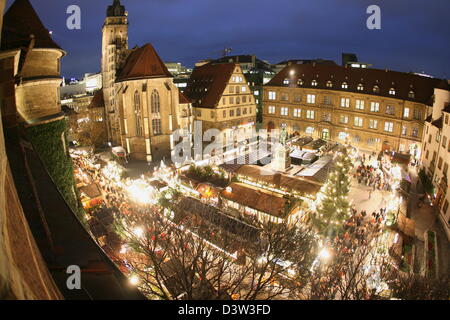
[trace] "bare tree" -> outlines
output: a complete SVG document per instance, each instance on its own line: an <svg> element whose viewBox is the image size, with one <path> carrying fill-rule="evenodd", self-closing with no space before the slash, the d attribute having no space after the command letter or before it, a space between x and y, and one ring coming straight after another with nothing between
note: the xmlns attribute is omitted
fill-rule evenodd
<svg viewBox="0 0 450 320"><path fill-rule="evenodd" d="M170 201L160 199L159 203L165 206L136 212L122 219L118 226L119 232L129 249L122 258L126 260L126 265L130 273L140 280L140 288L148 297L162 299L238 299L245 300L286 298L299 292L306 284L309 277L309 268L312 262L313 240L310 231L284 225L269 225L261 226L260 240L253 243L239 243L234 236L207 221L200 215L193 214L177 207L182 196L173 192ZM178 218L172 215L174 209Z"/></svg>

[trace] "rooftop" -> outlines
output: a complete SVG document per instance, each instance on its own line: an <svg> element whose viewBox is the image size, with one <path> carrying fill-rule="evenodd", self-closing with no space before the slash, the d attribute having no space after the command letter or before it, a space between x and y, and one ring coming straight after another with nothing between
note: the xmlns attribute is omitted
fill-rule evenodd
<svg viewBox="0 0 450 320"><path fill-rule="evenodd" d="M225 63L221 64L208 64L195 68L188 82L188 85L185 91L186 95L192 100L194 106L197 107L213 108L217 105L236 66L236 63Z"/></svg>
<svg viewBox="0 0 450 320"><path fill-rule="evenodd" d="M45 27L34 9L29 0L16 0L8 10L4 16L4 22L2 35L1 48L3 50L17 49L23 47L28 47L33 37L35 39L34 48L58 49L62 50L60 46L52 39L49 30L45 28Z"/></svg>
<svg viewBox="0 0 450 320"><path fill-rule="evenodd" d="M139 48L133 50L129 55L123 67L118 73L117 80L118 82L130 80L134 80L150 78L162 78L173 77L172 75L162 61L151 44L147 44Z"/></svg>
<svg viewBox="0 0 450 320"><path fill-rule="evenodd" d="M368 68L355 68L317 63L308 63L306 64L290 64L283 68L266 86L279 86L295 88L303 87L308 88L332 90L344 91L388 97L398 99L409 100L422 103L429 104L434 92L434 88L445 88L449 91L450 87L446 81L439 79L421 76L410 73L405 73L393 71Z"/></svg>

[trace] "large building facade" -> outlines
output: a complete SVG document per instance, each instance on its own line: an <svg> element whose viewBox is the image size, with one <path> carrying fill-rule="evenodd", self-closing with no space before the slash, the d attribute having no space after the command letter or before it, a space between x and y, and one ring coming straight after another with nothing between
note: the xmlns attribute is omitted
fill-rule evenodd
<svg viewBox="0 0 450 320"><path fill-rule="evenodd" d="M450 159L450 87L448 83L442 82L439 87L435 89L434 96L434 101L432 114L426 119L423 140L423 148L421 160L422 167L433 184L434 189L433 200L440 220L447 234L448 239L450 239L450 212L449 208L450 198L450 186L448 182Z"/></svg>
<svg viewBox="0 0 450 320"><path fill-rule="evenodd" d="M195 68L189 80L188 86L185 92L189 99L191 99L194 111L195 120L202 121L202 132L212 128L219 129L222 133L222 138L225 143L233 142L240 138L244 138L254 127L256 120L256 106L253 94L249 87L240 65L236 63L221 63L219 64L208 64ZM236 136L239 132L243 132L244 135Z"/></svg>
<svg viewBox="0 0 450 320"><path fill-rule="evenodd" d="M351 144L363 150L374 151L394 151L411 154L415 159L420 159L421 145L425 119L432 106L433 89L440 80L412 74L384 70L344 67L336 65L312 62L300 64L292 63L287 65L265 86L263 116L263 128L270 130L285 127L288 133L309 136Z"/></svg>

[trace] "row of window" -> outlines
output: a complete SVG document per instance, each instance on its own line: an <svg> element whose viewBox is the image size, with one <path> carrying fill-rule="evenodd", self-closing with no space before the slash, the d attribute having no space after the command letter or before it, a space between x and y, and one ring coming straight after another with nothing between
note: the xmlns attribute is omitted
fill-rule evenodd
<svg viewBox="0 0 450 320"><path fill-rule="evenodd" d="M344 97L340 97L340 107L349 108L351 107L350 98ZM355 109L360 110L365 110L365 100L355 99ZM316 94L306 94L306 104L316 104ZM370 102L370 112L380 112L380 102ZM387 105L386 108L385 113L391 115L395 115L395 107L391 105ZM417 120L422 120L421 112L417 107L414 110L413 118ZM268 100L276 100L277 93L274 91L268 91ZM410 107L405 107L403 111L403 117L408 118L411 116ZM332 105L332 100L330 96L324 96L324 105ZM288 101L288 93L281 93L280 101ZM294 102L301 102L301 98L300 94L294 94Z"/></svg>
<svg viewBox="0 0 450 320"><path fill-rule="evenodd" d="M222 100L222 105L226 105L227 103L227 98L228 98L228 104L236 104L247 103L247 100L249 104L250 103L252 102L252 96L250 95L245 95L241 96L238 96L234 97L234 96L229 97L223 97Z"/></svg>
<svg viewBox="0 0 450 320"><path fill-rule="evenodd" d="M353 124L357 127L364 127L364 117L355 116ZM394 132L394 123L389 121L384 121L384 131L389 132ZM368 128L378 130L378 120L374 119L369 119L369 123ZM315 110L306 110L306 119L315 120ZM344 124L349 124L349 115L340 115L339 119L339 123ZM280 116L289 116L289 108L283 106L280 110ZM293 118L301 118L302 109L296 108L293 111ZM331 122L331 113L327 113L322 115L322 121L326 121ZM418 137L419 131L417 127L412 128L411 137ZM275 106L268 106L268 114L275 114ZM402 135L406 136L408 134L408 130L407 126L402 126Z"/></svg>
<svg viewBox="0 0 450 320"><path fill-rule="evenodd" d="M247 115L247 114L251 115L253 111L253 107L246 108L248 107L243 107L245 108L240 108L225 110L222 111L222 118L227 118L228 114L230 118L236 116L238 117L242 115ZM196 109L196 116L201 118L202 114L202 109ZM210 112L210 116L213 120L214 119L216 114L216 111L212 110Z"/></svg>
<svg viewBox="0 0 450 320"><path fill-rule="evenodd" d="M376 85L372 87L372 91L375 93L379 93L381 88L377 85ZM361 83L360 83L356 86L357 91L363 91L365 86ZM415 92L411 89L408 93L408 97L411 98L415 98ZM396 95L396 89L393 87L391 87L388 92L391 95ZM293 81L287 78L285 78L283 82L284 85L288 85L292 83ZM317 87L319 83L317 83L319 82L315 79L311 81L311 86L313 87ZM340 87L343 89L348 89L348 83L346 82L342 82ZM301 86L305 85L303 79L298 79L297 81L297 85ZM326 83L326 87L331 88L333 87L333 82L331 81L327 81Z"/></svg>
<svg viewBox="0 0 450 320"><path fill-rule="evenodd" d="M245 86L229 86L229 93L234 93L238 94L242 92L243 93L247 92L247 87Z"/></svg>

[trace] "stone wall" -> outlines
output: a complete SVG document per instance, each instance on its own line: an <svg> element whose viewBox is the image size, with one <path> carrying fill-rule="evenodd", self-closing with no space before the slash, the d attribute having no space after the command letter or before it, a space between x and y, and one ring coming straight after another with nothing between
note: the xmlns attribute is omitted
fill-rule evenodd
<svg viewBox="0 0 450 320"><path fill-rule="evenodd" d="M5 149L5 143L2 122L0 122L0 300L5 299L61 299L62 297L55 285L49 273L45 263L38 249L30 230L18 197L17 191L11 174ZM3 12L5 6L6 0L0 0L0 36L1 31ZM2 92L0 92L0 104L2 101Z"/></svg>

